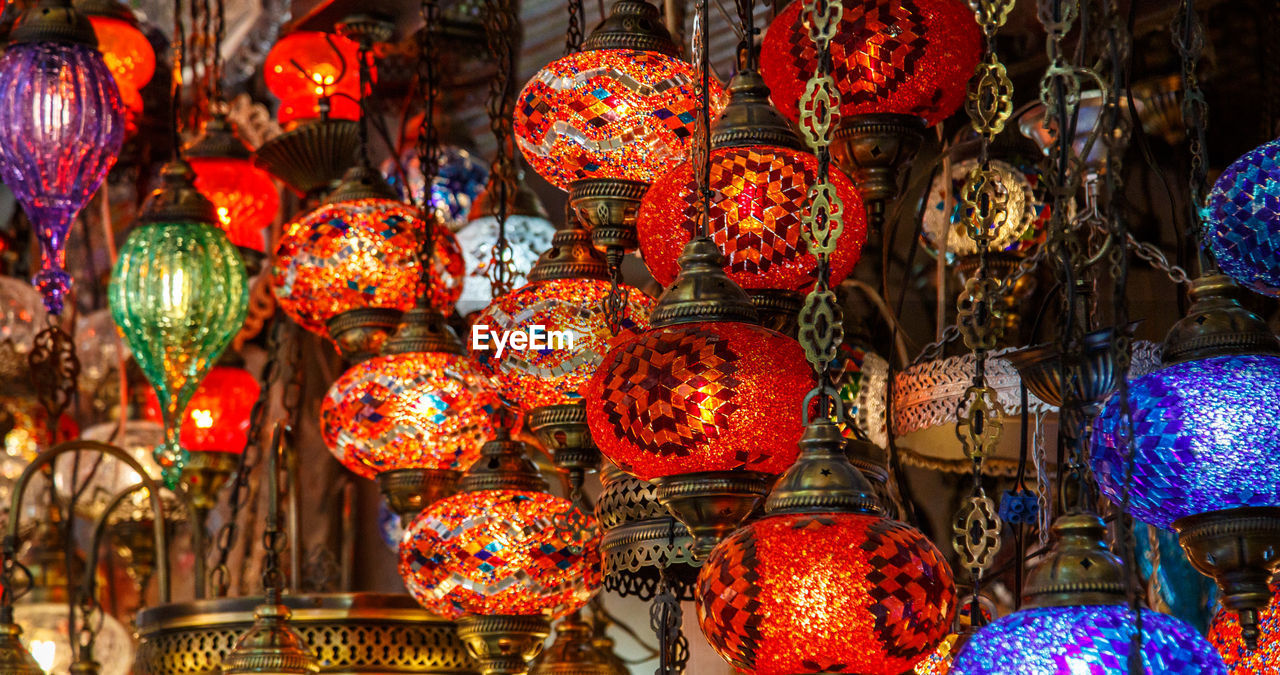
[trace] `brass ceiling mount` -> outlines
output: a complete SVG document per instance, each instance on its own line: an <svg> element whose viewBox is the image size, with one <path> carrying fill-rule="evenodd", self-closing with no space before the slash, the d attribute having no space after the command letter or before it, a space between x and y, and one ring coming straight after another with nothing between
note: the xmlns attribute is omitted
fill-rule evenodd
<svg viewBox="0 0 1280 675"><path fill-rule="evenodd" d="M696 237L685 246L679 259L680 269L675 279L659 299L650 315L651 327L659 328L688 323L710 321L731 321L758 324L759 315L749 296L724 272L726 258L717 245L705 237Z"/></svg>
<svg viewBox="0 0 1280 675"><path fill-rule="evenodd" d="M333 187L353 164L360 147L359 123L351 120L321 119L303 123L264 142L255 152L255 162L287 185L300 196L313 197Z"/></svg>
<svg viewBox="0 0 1280 675"><path fill-rule="evenodd" d="M584 400L574 403L540 406L529 411L527 421L529 429L538 439L544 448L551 452L555 466L569 474L570 485L580 485L585 474L599 469L603 457L590 434Z"/></svg>
<svg viewBox="0 0 1280 675"><path fill-rule="evenodd" d="M84 45L98 47L98 40L87 15L74 9L70 0L41 0L38 4L24 11L19 17L9 37L9 44L39 43L50 42Z"/></svg>
<svg viewBox="0 0 1280 675"><path fill-rule="evenodd" d="M685 526L693 539L692 552L695 560L705 560L721 539L738 529L750 514L754 512L768 493L772 477L762 473L746 471L715 471L673 475L657 478L653 482L657 487L657 499Z"/></svg>
<svg viewBox="0 0 1280 675"><path fill-rule="evenodd" d="M593 245L590 233L581 227L576 218L569 216L566 225L558 229L553 236L550 248L541 254L527 276L529 282L536 282L575 278L605 280L609 279L609 269L604 257Z"/></svg>
<svg viewBox="0 0 1280 675"><path fill-rule="evenodd" d="M150 194L144 203L137 218L138 223L199 223L214 225L218 222L215 206L195 188L194 182L195 173L189 163L181 159L167 162L161 170L161 186Z"/></svg>
<svg viewBox="0 0 1280 675"><path fill-rule="evenodd" d="M1223 606L1237 612L1243 639L1249 647L1256 648L1260 636L1259 613L1269 605L1273 597L1269 584L1271 579L1280 569L1280 507L1246 507L1216 511L1184 517L1174 522L1173 527L1179 536L1179 541L1193 566L1201 573L1214 579L1218 585Z"/></svg>
<svg viewBox="0 0 1280 675"><path fill-rule="evenodd" d="M1248 354L1280 354L1280 342L1261 318L1241 305L1238 299L1245 291L1226 275L1215 274L1199 277L1191 282L1189 293L1192 303L1187 315L1178 321L1169 331L1164 342L1163 361L1166 365L1217 356Z"/></svg>
<svg viewBox="0 0 1280 675"><path fill-rule="evenodd" d="M847 117L842 120L831 147L832 156L836 163L854 182L862 196L868 211L868 221L871 226L878 228L884 224L886 202L899 196L902 177L923 144L925 136L925 121L918 116L890 113L873 113Z"/></svg>
<svg viewBox="0 0 1280 675"><path fill-rule="evenodd" d="M542 651L544 641L550 632L550 622L541 616L495 615L485 616L465 615L457 620L457 632L460 639L465 643L470 654L479 662L481 675L526 675L529 665Z"/></svg>
<svg viewBox="0 0 1280 675"><path fill-rule="evenodd" d="M1126 600L1125 572L1122 560L1107 548L1105 539L1107 532L1104 522L1095 513L1082 512L1063 515L1057 519L1052 526L1053 543L1050 552L1030 571L1023 597L1023 607L1052 607L1125 604Z"/></svg>
<svg viewBox="0 0 1280 675"><path fill-rule="evenodd" d="M795 462L778 480L765 503L765 512L768 516L802 513L853 513L877 515L882 512L871 484L846 456L846 440L834 422L828 419L818 419L808 424L799 443L800 452Z"/></svg>
<svg viewBox="0 0 1280 675"><path fill-rule="evenodd" d="M673 57L678 56L679 50L661 18L658 8L644 0L617 0L611 7L609 15L583 42L581 51L612 50L632 50L658 52Z"/></svg>
<svg viewBox="0 0 1280 675"><path fill-rule="evenodd" d="M711 127L710 138L712 150L743 147L766 146L776 146L804 152L806 147L792 123L770 103L770 90L757 70L742 70L731 79L728 86L729 101L720 116Z"/></svg>

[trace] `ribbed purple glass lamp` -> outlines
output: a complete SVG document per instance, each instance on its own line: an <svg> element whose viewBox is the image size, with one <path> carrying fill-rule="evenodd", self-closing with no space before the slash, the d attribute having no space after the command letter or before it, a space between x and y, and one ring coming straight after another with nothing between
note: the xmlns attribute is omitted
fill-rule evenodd
<svg viewBox="0 0 1280 675"><path fill-rule="evenodd" d="M125 128L125 111L114 79L97 47L97 40L88 18L72 9L69 0L44 0L20 16L0 63L0 126L0 176L14 193L35 228L42 250L42 266L34 280L50 312L60 315L71 278L64 268L66 238L74 219L100 185L121 150Z"/></svg>

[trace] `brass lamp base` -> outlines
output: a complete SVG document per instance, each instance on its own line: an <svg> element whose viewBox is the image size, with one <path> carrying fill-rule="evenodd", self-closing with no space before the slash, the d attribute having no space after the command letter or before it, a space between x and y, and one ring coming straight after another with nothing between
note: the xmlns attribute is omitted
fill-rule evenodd
<svg viewBox="0 0 1280 675"><path fill-rule="evenodd" d="M798 337L799 327L799 314L804 304L804 295L795 291L775 289L748 289L746 291L759 316L761 325L793 338Z"/></svg>
<svg viewBox="0 0 1280 675"><path fill-rule="evenodd" d="M572 182L569 191L569 201L579 218L591 232L593 245L602 250L615 249L623 251L631 251L637 249L636 221L642 198L649 187L649 183L618 179L586 179Z"/></svg>
<svg viewBox="0 0 1280 675"><path fill-rule="evenodd" d="M1273 597L1269 585L1271 578L1280 567L1280 507L1247 507L1210 512L1181 518L1173 523L1181 544L1193 566L1201 573L1215 579L1222 594L1222 606L1238 612L1242 637L1251 648L1256 647L1260 635L1259 612L1267 607Z"/></svg>
<svg viewBox="0 0 1280 675"><path fill-rule="evenodd" d="M353 365L378 355L385 343L396 330L403 316L402 312L388 308L362 308L347 311L337 315L328 320L326 327L334 344L346 362Z"/></svg>
<svg viewBox="0 0 1280 675"><path fill-rule="evenodd" d="M1104 402L1117 386L1117 366L1110 352L1114 331L1110 327L1088 333L1083 340L1083 353L1071 376L1075 390L1073 394L1075 402L1085 414L1091 416L1099 412ZM1056 343L1047 343L1008 353L1004 356L1018 371L1028 390L1045 403L1061 409L1063 402L1061 355L1061 346Z"/></svg>
<svg viewBox="0 0 1280 675"><path fill-rule="evenodd" d="M0 624L0 671L9 675L44 675L44 671L23 644L21 639L22 629L14 622Z"/></svg>
<svg viewBox="0 0 1280 675"><path fill-rule="evenodd" d="M917 116L888 113L874 113L853 116L844 118L834 136L831 152L836 163L855 183L863 198L871 225L877 227L884 225L885 203L899 196L901 178L923 144L925 136L925 121Z"/></svg>
<svg viewBox="0 0 1280 675"><path fill-rule="evenodd" d="M431 504L454 493L460 472L452 470L410 469L400 469L384 472L378 475L377 481L380 489L392 511L400 516L402 521L406 523Z"/></svg>
<svg viewBox="0 0 1280 675"><path fill-rule="evenodd" d="M556 466L570 474L571 481L577 478L579 485L584 474L599 469L603 457L591 437L587 423L585 403L574 403L537 407L528 413L528 426L545 448L552 453L552 459Z"/></svg>
<svg viewBox="0 0 1280 675"><path fill-rule="evenodd" d="M153 520L126 519L109 525L113 549L124 565L126 573L144 592L155 569L156 553L153 537Z"/></svg>
<svg viewBox="0 0 1280 675"><path fill-rule="evenodd" d="M545 640L550 633L550 621L538 616L495 615L489 616L467 616L457 619L457 633L471 654L478 662L481 675L526 675L530 663L542 652Z"/></svg>
<svg viewBox="0 0 1280 675"><path fill-rule="evenodd" d="M234 648L222 660L222 672L226 675L248 675L258 673L269 673L273 675L303 675L320 672L315 658L304 645L302 639L287 623L292 611L286 606L268 603L256 608L254 624L238 639Z"/></svg>
<svg viewBox="0 0 1280 675"><path fill-rule="evenodd" d="M360 144L358 123L350 120L327 119L304 123L263 143L256 153L256 162L300 195L313 195L326 190L339 181L353 162Z"/></svg>
<svg viewBox="0 0 1280 675"><path fill-rule="evenodd" d="M693 539L693 555L696 560L705 560L720 540L738 528L766 497L770 486L770 476L758 472L738 471L721 471L674 475L655 479L658 500L668 509L675 518L685 525Z"/></svg>
<svg viewBox="0 0 1280 675"><path fill-rule="evenodd" d="M239 464L240 456L234 452L204 451L192 451L182 473L182 483L190 499L191 508L196 512L198 523L203 526L203 517L218 505L218 493L235 472Z"/></svg>

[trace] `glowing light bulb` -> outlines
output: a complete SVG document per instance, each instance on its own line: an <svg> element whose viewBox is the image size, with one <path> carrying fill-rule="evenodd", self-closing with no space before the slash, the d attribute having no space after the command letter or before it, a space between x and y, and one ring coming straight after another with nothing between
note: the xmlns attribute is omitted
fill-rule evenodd
<svg viewBox="0 0 1280 675"><path fill-rule="evenodd" d="M57 650L57 646L52 640L31 640L29 646L29 651L40 667L46 673L50 673L54 667Z"/></svg>

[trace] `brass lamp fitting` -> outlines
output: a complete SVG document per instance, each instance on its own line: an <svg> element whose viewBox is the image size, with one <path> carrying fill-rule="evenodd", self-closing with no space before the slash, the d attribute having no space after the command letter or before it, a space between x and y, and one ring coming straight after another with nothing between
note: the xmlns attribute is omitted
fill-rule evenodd
<svg viewBox="0 0 1280 675"><path fill-rule="evenodd" d="M923 144L925 135L925 121L918 116L890 113L872 113L843 118L831 146L832 159L854 182L862 196L868 212L868 224L877 229L884 224L886 202L899 196L902 177Z"/></svg>

